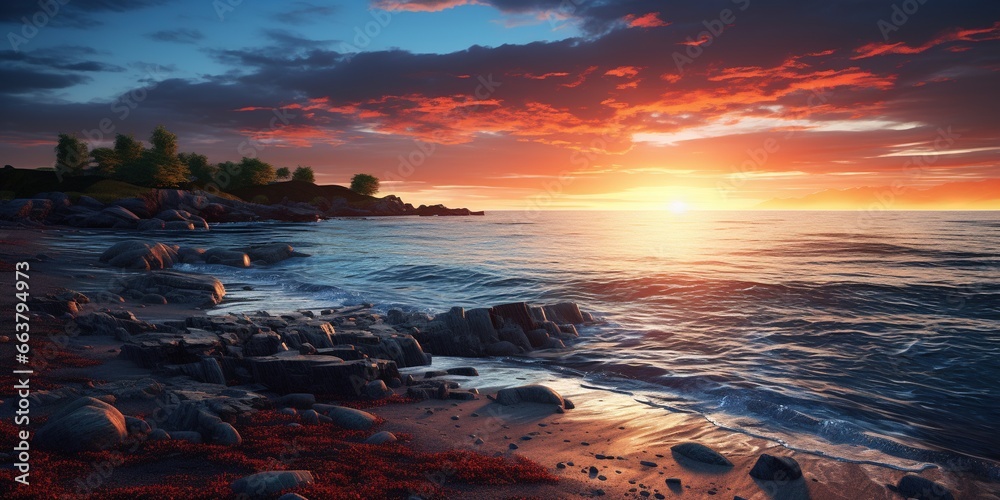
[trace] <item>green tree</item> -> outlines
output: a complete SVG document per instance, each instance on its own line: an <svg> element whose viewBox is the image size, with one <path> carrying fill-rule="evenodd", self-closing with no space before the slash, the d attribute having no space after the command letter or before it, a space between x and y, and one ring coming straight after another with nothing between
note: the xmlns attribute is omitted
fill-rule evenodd
<svg viewBox="0 0 1000 500"><path fill-rule="evenodd" d="M116 152L113 148L106 147L96 148L89 153L93 161L95 172L99 175L107 177L111 177L115 175L121 163Z"/></svg>
<svg viewBox="0 0 1000 500"><path fill-rule="evenodd" d="M137 141L132 135L117 134L115 139L114 148L120 167L130 165L136 163L141 159L144 148L141 142Z"/></svg>
<svg viewBox="0 0 1000 500"><path fill-rule="evenodd" d="M90 160L87 145L83 142L74 134L59 134L58 138L58 142L55 147L56 159L56 171L61 173L78 174L87 166Z"/></svg>
<svg viewBox="0 0 1000 500"><path fill-rule="evenodd" d="M190 173L189 169L186 164L180 161L177 155L170 156L162 153L154 149L144 153L143 162L151 164L148 168L152 170L152 180L149 185L152 187L176 187L189 181Z"/></svg>
<svg viewBox="0 0 1000 500"><path fill-rule="evenodd" d="M150 142L154 150L166 157L172 157L177 156L178 151L177 140L177 136L169 131L162 125L158 125L153 131L151 135Z"/></svg>
<svg viewBox="0 0 1000 500"><path fill-rule="evenodd" d="M239 164L234 165L228 171L232 178L231 185L231 189L238 189L255 186L264 185L274 181L276 176L274 169L271 165L259 159L244 157Z"/></svg>
<svg viewBox="0 0 1000 500"><path fill-rule="evenodd" d="M209 163L207 157L204 155L193 153L180 153L177 158L186 165L191 175L195 181L201 184L207 184L213 181L218 168L217 166Z"/></svg>
<svg viewBox="0 0 1000 500"><path fill-rule="evenodd" d="M117 177L122 180L133 184L150 187L174 187L189 181L190 171L188 167L177 155L177 137L162 126L157 126L149 137L152 148L146 149L130 135L119 134L116 138L115 149L121 163L117 171Z"/></svg>
<svg viewBox="0 0 1000 500"><path fill-rule="evenodd" d="M378 178L368 174L355 174L352 178L350 189L356 193L368 196L372 196L378 192L380 188L380 182Z"/></svg>
<svg viewBox="0 0 1000 500"><path fill-rule="evenodd" d="M290 178L291 174L289 168L285 167L281 167L276 170L276 175L277 179L282 180Z"/></svg>
<svg viewBox="0 0 1000 500"><path fill-rule="evenodd" d="M315 183L315 176L314 172L312 168L307 166L298 166L292 175L292 180L302 181L311 183Z"/></svg>

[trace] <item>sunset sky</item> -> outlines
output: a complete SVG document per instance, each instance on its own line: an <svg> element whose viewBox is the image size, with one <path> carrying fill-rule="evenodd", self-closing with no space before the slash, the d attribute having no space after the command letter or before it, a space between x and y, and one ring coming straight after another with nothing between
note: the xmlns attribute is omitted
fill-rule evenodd
<svg viewBox="0 0 1000 500"><path fill-rule="evenodd" d="M312 165L319 183L347 183L352 173L367 172L383 178L383 193L398 193L405 201L485 209L672 208L715 209L879 206L883 208L1000 208L1000 1L839 0L784 2L757 0L690 1L636 0L397 0L318 2L72 0L50 16L35 1L3 3L0 12L5 39L0 76L2 162L19 167L52 166L57 133L77 133L94 147L108 145L116 132L144 138L159 123L180 136L181 150L202 153L217 162L255 155L277 166Z"/></svg>

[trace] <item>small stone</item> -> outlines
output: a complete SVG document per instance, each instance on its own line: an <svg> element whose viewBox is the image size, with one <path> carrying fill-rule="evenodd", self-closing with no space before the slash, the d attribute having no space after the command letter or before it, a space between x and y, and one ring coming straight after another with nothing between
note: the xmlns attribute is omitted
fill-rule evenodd
<svg viewBox="0 0 1000 500"><path fill-rule="evenodd" d="M640 464L647 467L658 467L658 464L654 462L643 460L645 461L640 461Z"/></svg>
<svg viewBox="0 0 1000 500"><path fill-rule="evenodd" d="M452 416L451 415L451 420L458 421L460 417L456 415Z"/></svg>
<svg viewBox="0 0 1000 500"><path fill-rule="evenodd" d="M516 444L512 443L509 444L509 449L511 450L515 450L519 448Z"/></svg>
<svg viewBox="0 0 1000 500"><path fill-rule="evenodd" d="M378 445L388 443L395 442L399 439L392 433L387 431L381 431L375 434L374 434L365 440L365 444L373 444Z"/></svg>
<svg viewBox="0 0 1000 500"><path fill-rule="evenodd" d="M559 469L564 469L567 467L565 463L564 462L560 462L556 464L556 467Z"/></svg>

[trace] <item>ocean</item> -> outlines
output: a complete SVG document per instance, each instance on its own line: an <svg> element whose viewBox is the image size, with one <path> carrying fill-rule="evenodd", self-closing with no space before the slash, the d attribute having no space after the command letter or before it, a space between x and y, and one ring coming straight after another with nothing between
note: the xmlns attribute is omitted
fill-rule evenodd
<svg viewBox="0 0 1000 500"><path fill-rule="evenodd" d="M579 341L567 353L500 362L525 370L550 370L580 378L588 386L628 393L640 404L703 416L708 424L771 439L791 448L851 461L877 463L909 471L937 465L996 479L1000 478L1000 437L996 423L1000 402L1000 212L541 212L490 212L484 217L335 219L314 223L219 224L206 233L143 233L141 237L182 245L234 247L250 243L285 242L312 256L267 267L240 269L211 265L181 265L178 269L213 274L227 285L227 300L210 314L263 309L276 311L371 302L384 311L393 308L441 312L453 306L480 307L515 301L542 303L573 301L607 322L582 329ZM85 231L59 239L57 246L101 249L136 233Z"/></svg>

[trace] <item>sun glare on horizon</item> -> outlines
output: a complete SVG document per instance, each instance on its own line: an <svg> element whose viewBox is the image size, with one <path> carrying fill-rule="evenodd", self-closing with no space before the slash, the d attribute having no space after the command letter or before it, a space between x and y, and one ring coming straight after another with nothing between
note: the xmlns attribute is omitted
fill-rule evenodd
<svg viewBox="0 0 1000 500"><path fill-rule="evenodd" d="M671 212L677 214L686 213L689 209L688 204L683 201L679 200L674 200L669 204L668 209Z"/></svg>

